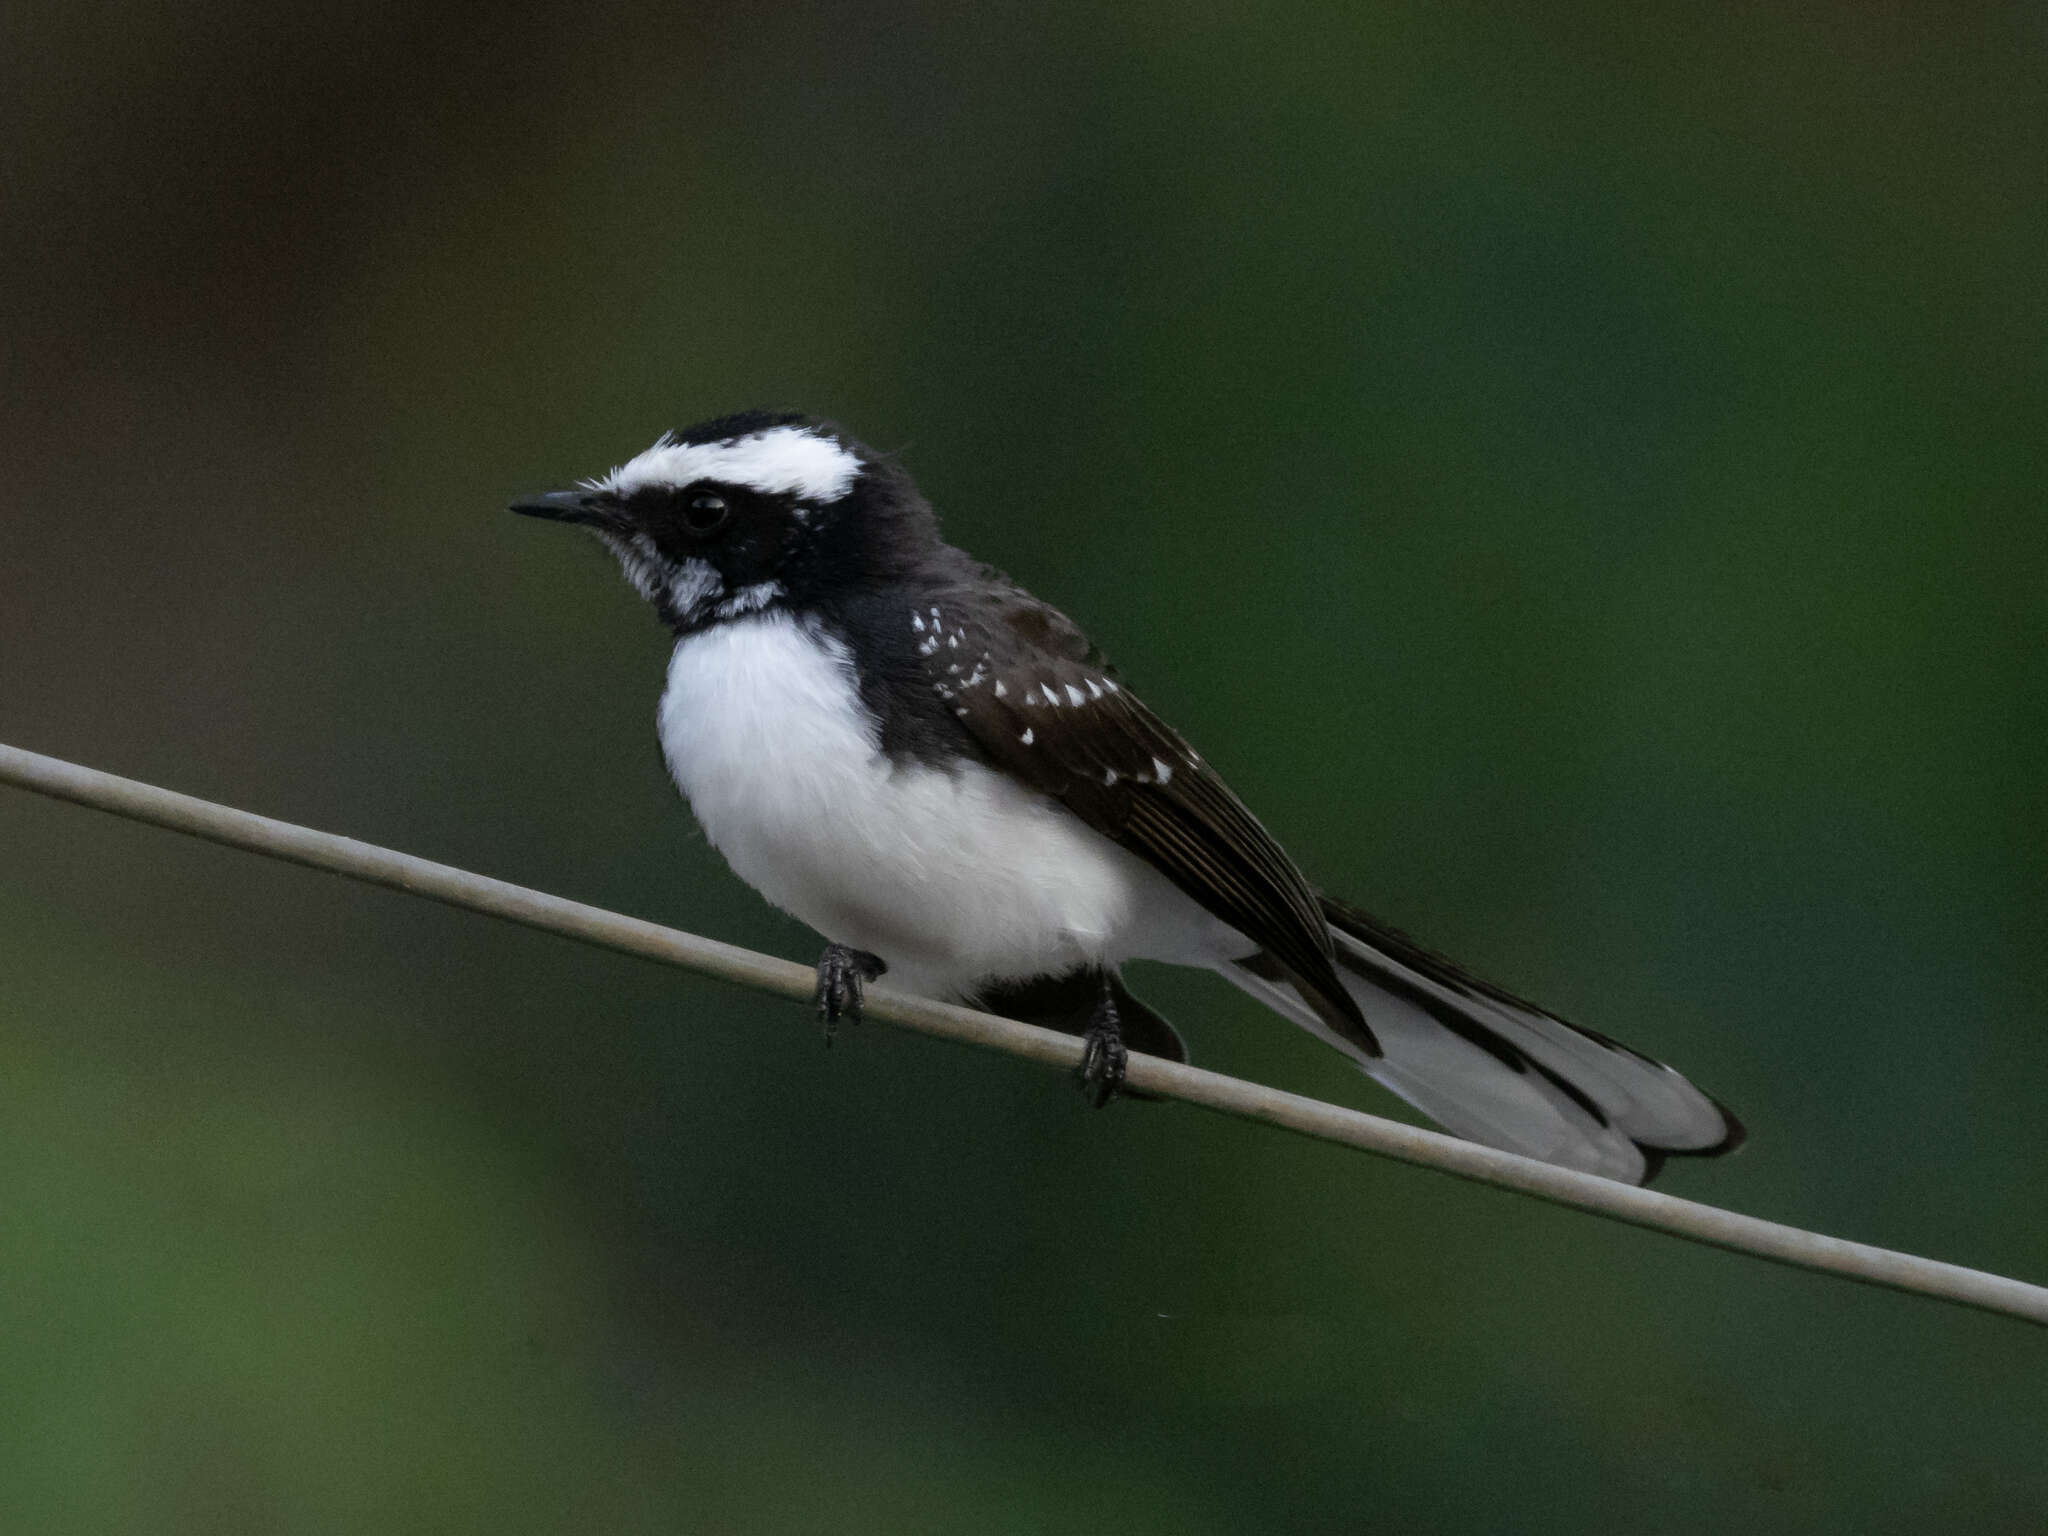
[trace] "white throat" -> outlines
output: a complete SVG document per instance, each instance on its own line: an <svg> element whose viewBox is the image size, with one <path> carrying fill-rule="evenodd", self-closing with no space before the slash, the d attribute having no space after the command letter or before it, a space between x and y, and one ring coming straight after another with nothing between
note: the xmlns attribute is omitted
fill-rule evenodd
<svg viewBox="0 0 2048 1536"><path fill-rule="evenodd" d="M668 616L681 627L692 627L706 620L726 620L765 610L784 596L786 591L778 581L761 581L732 591L716 567L701 559L687 559L676 565L664 560L647 534L622 535L605 530L595 530L598 538L614 553L627 579L643 599L664 604Z"/></svg>

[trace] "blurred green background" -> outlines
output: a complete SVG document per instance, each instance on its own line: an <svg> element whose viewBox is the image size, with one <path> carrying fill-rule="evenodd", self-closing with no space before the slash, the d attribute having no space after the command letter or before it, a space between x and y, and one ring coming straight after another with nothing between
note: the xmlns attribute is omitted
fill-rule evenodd
<svg viewBox="0 0 2048 1536"><path fill-rule="evenodd" d="M2048 1279L2043 430L2048 418L2048 26L2039 7L933 6L30 4L0 12L0 738L808 960L817 943L730 878L664 782L651 732L665 639L594 548L500 512L509 497L603 469L674 424L757 403L819 410L907 458L961 541L1075 614L1325 882L1554 1007L1676 1061L1748 1119L1742 1157L1669 1170L1669 1191L2035 1279ZM2048 1519L2048 1339L2021 1326L1781 1271L1163 1105L1092 1114L1051 1075L870 1028L829 1054L791 1006L8 792L0 793L0 1529L10 1531L2027 1531ZM1344 1061L1204 977L1139 978L1213 1067L1395 1113Z"/></svg>

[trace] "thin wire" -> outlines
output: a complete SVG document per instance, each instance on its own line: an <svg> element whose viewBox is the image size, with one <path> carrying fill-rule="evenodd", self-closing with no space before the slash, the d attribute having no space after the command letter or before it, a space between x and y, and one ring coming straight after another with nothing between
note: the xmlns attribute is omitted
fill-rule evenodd
<svg viewBox="0 0 2048 1536"><path fill-rule="evenodd" d="M2019 1280L1811 1232L1601 1178L1200 1069L1132 1053L1127 1081L1132 1088L1753 1257L2048 1325L2048 1290ZM799 1001L810 1001L816 979L811 968L355 840L281 822L10 746L0 745L0 782L238 848L407 892ZM1083 1046L1074 1037L877 987L867 992L866 1016L934 1037L1000 1051L1057 1069L1077 1069Z"/></svg>

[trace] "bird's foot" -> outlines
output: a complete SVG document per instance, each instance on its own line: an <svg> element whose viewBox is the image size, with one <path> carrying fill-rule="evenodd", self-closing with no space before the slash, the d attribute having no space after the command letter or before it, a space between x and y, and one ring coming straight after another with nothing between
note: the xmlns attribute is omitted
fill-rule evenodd
<svg viewBox="0 0 2048 1536"><path fill-rule="evenodd" d="M1083 1035L1084 1051L1077 1073L1083 1094L1093 1108L1103 1108L1121 1092L1128 1065L1128 1051L1123 1041L1120 1017L1109 987L1106 981L1103 991Z"/></svg>
<svg viewBox="0 0 2048 1536"><path fill-rule="evenodd" d="M815 1001L827 1046L831 1045L841 1018L854 1023L860 1022L864 1002L863 984L881 976L886 971L886 964L873 954L835 943L827 946L818 962Z"/></svg>

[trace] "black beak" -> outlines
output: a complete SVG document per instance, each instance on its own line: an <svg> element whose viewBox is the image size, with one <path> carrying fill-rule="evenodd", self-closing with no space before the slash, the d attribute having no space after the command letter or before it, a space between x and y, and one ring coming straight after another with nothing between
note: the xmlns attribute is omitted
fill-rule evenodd
<svg viewBox="0 0 2048 1536"><path fill-rule="evenodd" d="M509 510L518 514L558 521L587 524L599 521L600 497L597 493L580 490L547 493L521 499L510 504Z"/></svg>

